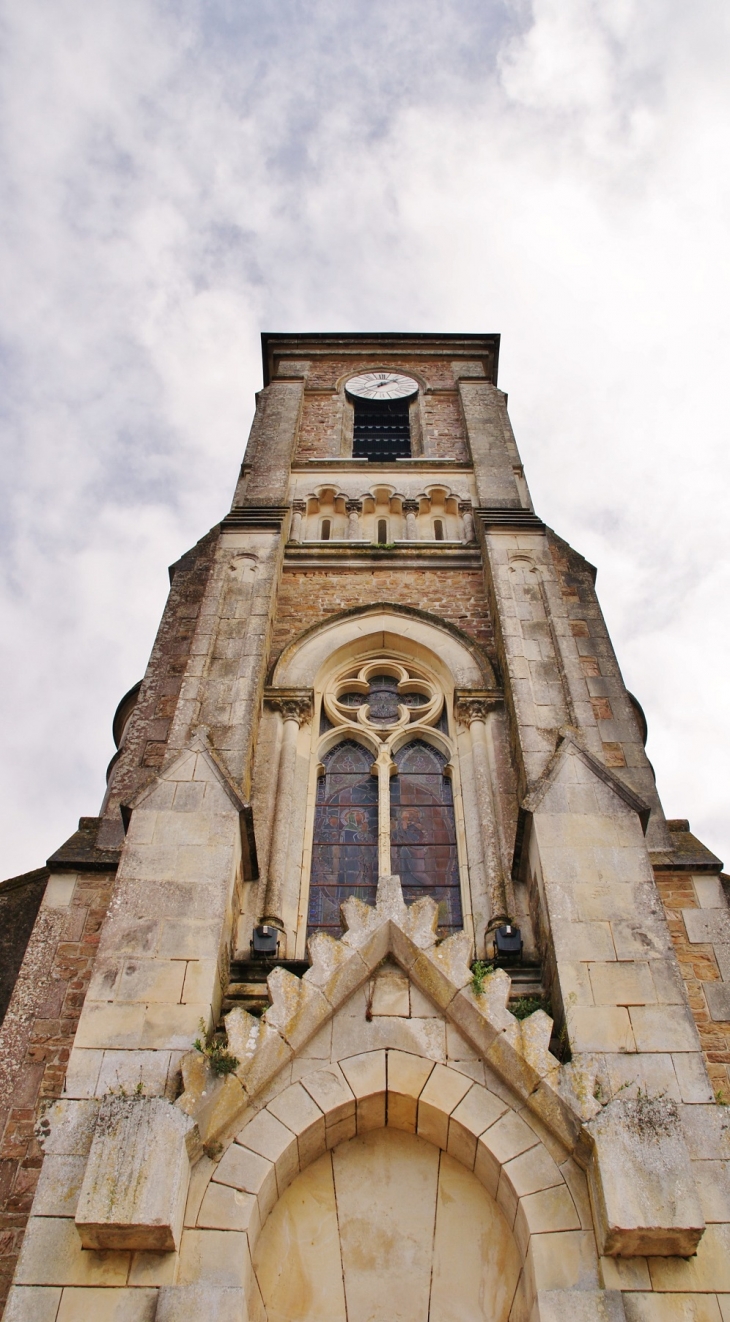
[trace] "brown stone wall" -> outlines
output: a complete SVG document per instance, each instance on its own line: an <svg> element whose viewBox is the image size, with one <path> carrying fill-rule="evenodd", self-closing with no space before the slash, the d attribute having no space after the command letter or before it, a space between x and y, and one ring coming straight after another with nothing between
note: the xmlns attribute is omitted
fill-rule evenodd
<svg viewBox="0 0 730 1322"><path fill-rule="evenodd" d="M91 873L78 876L70 905L56 908L41 906L0 1035L0 1312L10 1285L43 1158L42 1151L35 1136L35 1126L48 1101L61 1096L66 1068L98 945L100 929L108 908L114 877L109 874Z"/></svg>
<svg viewBox="0 0 730 1322"><path fill-rule="evenodd" d="M392 370L406 373L411 372L422 379L430 389L454 389L456 384L450 362L437 357L419 356L411 358L398 353L385 353L377 359L371 358L359 361L352 356L312 358L306 381L307 388L328 389L335 390L341 378L373 370Z"/></svg>
<svg viewBox="0 0 730 1322"><path fill-rule="evenodd" d="M427 457L446 458L464 462L469 462L469 455L460 403L456 392L447 394L426 395L423 400L424 434L424 453Z"/></svg>
<svg viewBox="0 0 730 1322"><path fill-rule="evenodd" d="M194 634L218 539L217 527L203 539L174 566L173 581L138 700L126 731L121 755L114 768L105 805L105 816L117 820L119 803L129 800L150 774L149 769L161 766L167 751L167 740L187 666Z"/></svg>
<svg viewBox="0 0 730 1322"><path fill-rule="evenodd" d="M483 647L494 664L494 644L493 633L480 570L420 570L414 567L406 570L385 568L368 571L334 572L330 569L283 573L273 633L271 660L279 656L284 647L305 629L342 611L377 602L384 602L421 609L442 618L461 629Z"/></svg>
<svg viewBox="0 0 730 1322"><path fill-rule="evenodd" d="M305 393L299 427L296 456L297 462L304 462L311 458L334 458L340 454L340 411L342 406L340 397L336 394L314 393Z"/></svg>
<svg viewBox="0 0 730 1322"><path fill-rule="evenodd" d="M708 1000L708 983L710 987L709 997L726 986L718 960L717 943L712 941L692 941L685 912L702 910L698 918L710 915L707 924L710 937L714 923L720 928L719 935L723 935L721 924L728 926L728 910L723 908L702 909L692 876L685 873L658 872L656 876L657 886L662 899L672 940L686 985L689 1001L698 1030L713 1090L719 1101L730 1104L730 1020L713 1018ZM709 876L708 883L719 885L719 878ZM721 942L720 949L730 949Z"/></svg>
<svg viewBox="0 0 730 1322"><path fill-rule="evenodd" d="M373 368L373 364L359 364L348 359L333 359L313 362L307 380L299 426L296 456L298 462L316 458L334 458L340 454L342 400L336 392L340 378ZM438 360L410 360L399 357L393 369L407 373L411 371L437 393L422 394L423 452L427 457L448 458L468 463L469 453L459 398L450 365Z"/></svg>

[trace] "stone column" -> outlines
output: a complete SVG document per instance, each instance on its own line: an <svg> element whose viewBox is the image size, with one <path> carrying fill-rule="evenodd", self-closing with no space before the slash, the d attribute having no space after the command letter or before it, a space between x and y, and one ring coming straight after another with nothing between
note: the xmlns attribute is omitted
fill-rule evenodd
<svg viewBox="0 0 730 1322"><path fill-rule="evenodd" d="M280 711L283 718L283 732L278 763L275 810L267 881L263 909L260 921L284 930L282 911L283 888L285 884L296 761L296 748L299 729L303 721L310 716L312 704L310 695L288 696L277 696L267 695L267 703Z"/></svg>
<svg viewBox="0 0 730 1322"><path fill-rule="evenodd" d="M406 540L411 541L415 541L419 539L417 520L416 518L419 508L419 504L417 500L413 499L405 499L402 506L406 519Z"/></svg>
<svg viewBox="0 0 730 1322"><path fill-rule="evenodd" d="M346 509L348 516L348 523L347 536L349 540L358 540L360 537L360 517L362 510L362 500L358 499L350 499L346 501Z"/></svg>
<svg viewBox="0 0 730 1322"><path fill-rule="evenodd" d="M472 504L469 499L464 501L459 501L459 512L462 518L463 525L464 541L469 544L475 540L475 529L473 515Z"/></svg>
<svg viewBox="0 0 730 1322"><path fill-rule="evenodd" d="M491 931L509 919L506 888L496 830L496 806L494 800L487 739L486 721L497 700L484 697L465 697L457 698L456 709L457 719L469 727L484 859L490 902L490 916L487 930Z"/></svg>
<svg viewBox="0 0 730 1322"><path fill-rule="evenodd" d="M306 511L306 503L301 500L296 500L292 502L292 509L291 524L289 538L291 542L299 543L302 539L302 524L304 515Z"/></svg>

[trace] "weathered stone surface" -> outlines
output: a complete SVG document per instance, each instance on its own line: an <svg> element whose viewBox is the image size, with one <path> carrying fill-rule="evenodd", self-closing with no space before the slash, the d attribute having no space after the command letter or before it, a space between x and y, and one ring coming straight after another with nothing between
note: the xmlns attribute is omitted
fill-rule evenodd
<svg viewBox="0 0 730 1322"><path fill-rule="evenodd" d="M598 1291L580 1290L539 1291L533 1316L534 1322L627 1322L621 1292L614 1290Z"/></svg>
<svg viewBox="0 0 730 1322"><path fill-rule="evenodd" d="M160 1288L155 1322L247 1322L248 1314L243 1290L239 1288L219 1288L206 1284L202 1285L172 1286Z"/></svg>
<svg viewBox="0 0 730 1322"><path fill-rule="evenodd" d="M122 1249L127 1248L167 1251L177 1248L180 1241L190 1170L187 1146L193 1132L193 1122L178 1109L161 1099L111 1097L105 1100L100 1109L76 1212L76 1225L84 1248Z"/></svg>
<svg viewBox="0 0 730 1322"><path fill-rule="evenodd" d="M305 1045L331 1015L332 1008L322 991L303 979L298 978L280 967L269 973L267 981L272 1004L263 1016L267 1025L275 1028L293 1050Z"/></svg>
<svg viewBox="0 0 730 1322"><path fill-rule="evenodd" d="M615 1099L587 1126L595 1147L589 1170L589 1183L600 1253L611 1255L634 1256L648 1254L689 1256L695 1252L705 1225L676 1105L667 1099L642 1097L635 1100Z"/></svg>

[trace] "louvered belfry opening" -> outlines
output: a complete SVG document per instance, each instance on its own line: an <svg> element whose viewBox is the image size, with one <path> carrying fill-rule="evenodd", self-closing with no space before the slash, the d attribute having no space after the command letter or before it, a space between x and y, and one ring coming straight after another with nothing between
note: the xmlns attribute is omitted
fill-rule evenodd
<svg viewBox="0 0 730 1322"><path fill-rule="evenodd" d="M370 400L354 398L354 431L353 458L366 458L374 463L411 457L409 410L410 399L386 400Z"/></svg>

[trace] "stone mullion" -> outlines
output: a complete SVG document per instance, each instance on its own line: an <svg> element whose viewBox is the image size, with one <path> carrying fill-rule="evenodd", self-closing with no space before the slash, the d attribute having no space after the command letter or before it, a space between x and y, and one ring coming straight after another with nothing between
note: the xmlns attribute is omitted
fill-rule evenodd
<svg viewBox="0 0 730 1322"><path fill-rule="evenodd" d="M378 872L379 876L386 876L391 874L391 832L390 809L390 780L394 769L390 751L385 745L381 750L376 761L378 780Z"/></svg>

